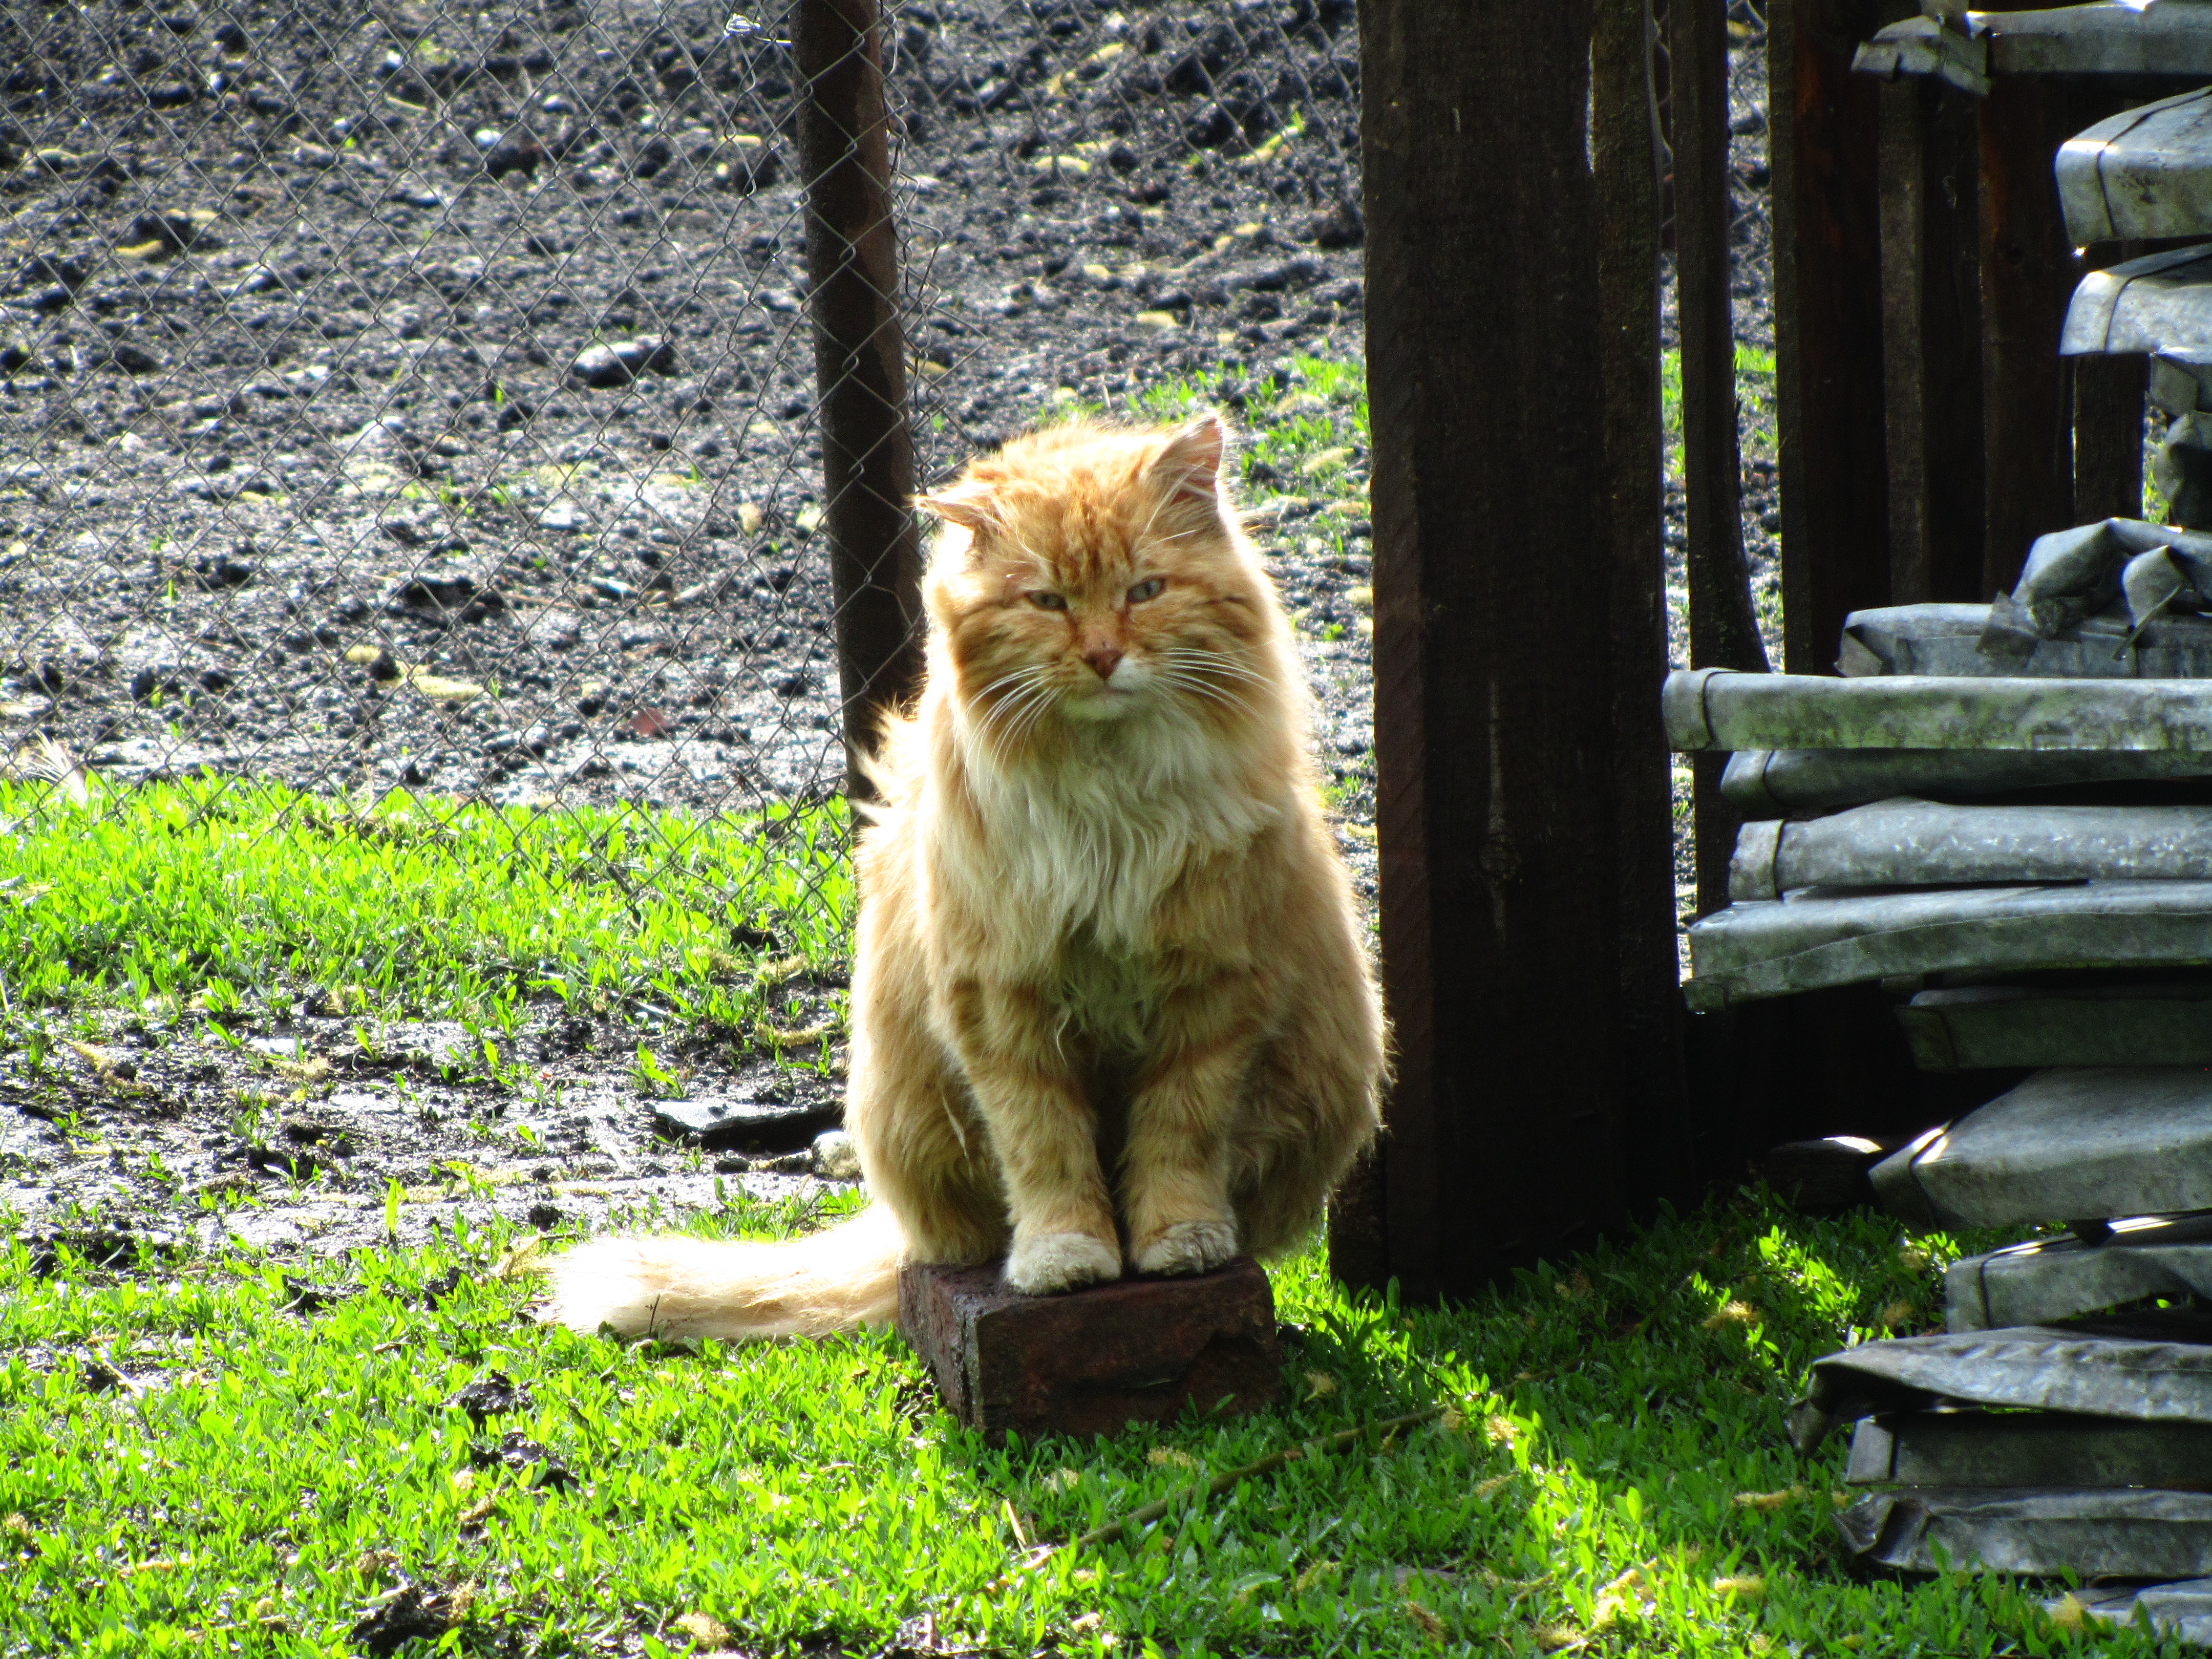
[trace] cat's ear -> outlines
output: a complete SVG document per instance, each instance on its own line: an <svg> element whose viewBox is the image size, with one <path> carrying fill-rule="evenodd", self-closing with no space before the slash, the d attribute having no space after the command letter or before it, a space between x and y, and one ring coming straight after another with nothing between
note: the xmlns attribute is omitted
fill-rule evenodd
<svg viewBox="0 0 2212 1659"><path fill-rule="evenodd" d="M942 490L915 496L914 505L951 525L974 532L998 525L996 506L991 486L978 480L960 480Z"/></svg>
<svg viewBox="0 0 2212 1659"><path fill-rule="evenodd" d="M1217 499L1217 484L1227 455L1230 440L1226 424L1218 412L1210 410L1176 429L1150 469L1154 476L1166 483L1174 499L1187 499L1211 503Z"/></svg>

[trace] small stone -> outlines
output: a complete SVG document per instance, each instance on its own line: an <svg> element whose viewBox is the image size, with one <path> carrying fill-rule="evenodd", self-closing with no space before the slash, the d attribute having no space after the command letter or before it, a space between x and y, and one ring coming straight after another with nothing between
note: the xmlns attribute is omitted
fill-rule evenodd
<svg viewBox="0 0 2212 1659"><path fill-rule="evenodd" d="M667 376L677 373L678 359L673 345L657 336L647 335L613 343L603 342L586 348L572 363L568 375L574 383L598 389L613 389L629 386L647 371Z"/></svg>
<svg viewBox="0 0 2212 1659"><path fill-rule="evenodd" d="M536 1402L528 1388L516 1383L502 1371L491 1370L457 1391L443 1402L447 1408L464 1411L477 1423L495 1416L512 1414L534 1409Z"/></svg>
<svg viewBox="0 0 2212 1659"><path fill-rule="evenodd" d="M654 1126L663 1135L690 1140L705 1150L752 1149L781 1152L806 1147L819 1133L834 1126L842 1111L836 1100L787 1103L706 1097L656 1101L653 1109Z"/></svg>
<svg viewBox="0 0 2212 1659"><path fill-rule="evenodd" d="M1360 246L1364 242L1364 220L1360 210L1349 201L1340 201L1313 217L1308 231L1315 245L1326 249L1345 249Z"/></svg>
<svg viewBox="0 0 2212 1659"><path fill-rule="evenodd" d="M826 1180L856 1181L861 1179L862 1172L856 1143L848 1133L840 1129L827 1131L815 1139L813 1149L816 1173Z"/></svg>

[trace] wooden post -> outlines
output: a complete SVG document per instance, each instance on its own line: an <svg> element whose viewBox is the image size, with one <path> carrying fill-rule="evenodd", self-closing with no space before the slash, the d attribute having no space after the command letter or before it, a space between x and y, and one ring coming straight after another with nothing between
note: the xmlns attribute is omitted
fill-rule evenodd
<svg viewBox="0 0 2212 1659"><path fill-rule="evenodd" d="M2110 517L2142 518L2143 489L2143 434L2148 359L2140 356L2073 358L2074 523L2084 525ZM2080 272L2105 268L2138 256L2146 250L2137 242L2098 244L2075 262Z"/></svg>
<svg viewBox="0 0 2212 1659"><path fill-rule="evenodd" d="M915 488L898 304L899 283L876 0L797 0L789 15L794 57L807 91L799 106L799 146L806 194L807 253L825 485L824 530L829 542L849 795L857 800L873 795L859 763L884 713L918 690L922 670L919 533L909 501Z"/></svg>
<svg viewBox="0 0 2212 1659"><path fill-rule="evenodd" d="M1832 672L1843 618L1852 609L1888 603L1890 590L1881 300L1876 82L1850 72L1851 52L1883 20L1875 0L1771 0L1769 8L1770 126L1785 665L1792 673Z"/></svg>
<svg viewBox="0 0 2212 1659"><path fill-rule="evenodd" d="M1726 0L1674 0L1669 16L1670 64L1673 77L1674 217L1687 549L1686 556L1691 665L1764 672L1769 667L1752 599L1741 531L1741 465L1732 316ZM1725 757L1700 755L1693 763L1693 812L1698 912L1702 915L1726 906L1729 862L1739 820L1718 793Z"/></svg>
<svg viewBox="0 0 2212 1659"><path fill-rule="evenodd" d="M1616 915L1623 1151L1628 1160L1627 1200L1684 1194L1691 1174L1686 1138L1668 748L1650 684L1668 671L1664 552L1665 454L1660 367L1659 239L1662 213L1654 19L1650 0L1595 0L1591 51L1591 154L1597 216L1596 271L1602 380L1604 492L1608 503L1614 780L1617 790ZM1709 8L1717 33L1723 25L1723 0L1674 0L1679 8Z"/></svg>
<svg viewBox="0 0 2212 1659"><path fill-rule="evenodd" d="M1978 159L1975 101L1929 77L1905 77L1880 88L1880 145L1885 400L1887 412L1891 601L1896 605L1983 600L1984 437L1977 191Z"/></svg>
<svg viewBox="0 0 2212 1659"><path fill-rule="evenodd" d="M2074 523L2071 363L2058 356L2059 338L2075 267L2051 166L2058 145L2071 134L2081 101L2048 77L2022 76L1995 82L1980 110L1982 350L1985 447L1985 532L1981 599L2013 587L2034 537Z"/></svg>
<svg viewBox="0 0 2212 1659"><path fill-rule="evenodd" d="M1625 732L1623 709L1651 705L1657 609L1615 592L1624 575L1613 517L1606 396L1604 318L1628 316L1600 303L1598 193L1589 163L1592 0L1507 0L1472 10L1402 0L1362 0L1363 112L1376 567L1376 729L1383 973L1399 1055L1381 1170L1382 1267L1416 1299L1472 1293L1506 1267L1582 1245L1656 1182L1632 1153L1628 1072L1668 1015L1623 1004L1646 979L1620 958L1668 929L1625 909L1624 860L1641 856L1656 742L1648 712Z"/></svg>

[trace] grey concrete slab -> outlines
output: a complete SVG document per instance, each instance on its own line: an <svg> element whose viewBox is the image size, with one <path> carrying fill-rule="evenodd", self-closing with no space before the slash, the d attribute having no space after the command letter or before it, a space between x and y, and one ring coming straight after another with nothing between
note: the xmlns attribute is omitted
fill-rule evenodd
<svg viewBox="0 0 2212 1659"><path fill-rule="evenodd" d="M1992 638L1990 605L1949 604L1883 608L1852 612L1846 619L1838 667L1847 677L1893 674L2118 679L2212 678L2212 617L2162 613L2140 629L2124 613L2088 616L2047 637Z"/></svg>

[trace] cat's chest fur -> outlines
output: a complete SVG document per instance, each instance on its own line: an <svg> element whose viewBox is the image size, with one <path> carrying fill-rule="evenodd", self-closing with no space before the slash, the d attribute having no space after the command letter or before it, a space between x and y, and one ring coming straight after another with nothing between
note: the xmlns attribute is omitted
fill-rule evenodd
<svg viewBox="0 0 2212 1659"><path fill-rule="evenodd" d="M982 836L978 853L1006 897L1007 922L1027 933L1039 950L1119 963L1139 959L1161 942L1161 927L1176 884L1224 857L1234 857L1280 817L1280 808L1231 784L1217 758L1202 752L1163 759L1133 744L1127 753L1103 747L1035 777L997 780L981 793Z"/></svg>

